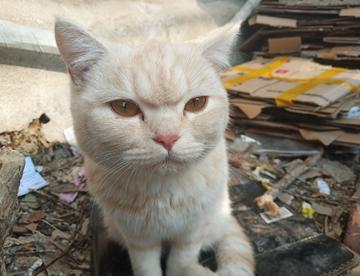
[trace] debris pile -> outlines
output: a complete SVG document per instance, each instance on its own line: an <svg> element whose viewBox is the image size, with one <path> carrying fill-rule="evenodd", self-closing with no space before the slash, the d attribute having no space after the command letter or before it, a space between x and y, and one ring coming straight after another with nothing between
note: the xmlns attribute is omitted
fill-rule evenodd
<svg viewBox="0 0 360 276"><path fill-rule="evenodd" d="M33 161L35 172L45 179L47 185L38 190L36 186L31 186L37 178L31 173L26 178L24 173L21 183L30 185L29 190L19 197L19 208L12 232L6 239L4 245L4 253L7 275L90 275L90 236L88 231L91 202L87 193L82 172L82 156L74 156L69 145L60 143L49 143L41 132L41 126L49 120L44 120L45 114L39 119L33 120L25 130L0 133L0 148L5 147L14 149L25 155L27 160Z"/></svg>
<svg viewBox="0 0 360 276"><path fill-rule="evenodd" d="M261 133L275 136L314 141L318 141L327 146L331 144L353 147L360 146L360 88L360 71L321 65L310 60L301 58L282 56L271 59L258 57L251 61L232 68L222 75L223 82L230 95L230 103L234 108L232 114L234 124L248 132Z"/></svg>
<svg viewBox="0 0 360 276"><path fill-rule="evenodd" d="M251 35L242 45L240 50L248 52L254 52L258 55L269 57L280 54L293 54L308 58L315 58L319 61L329 64L348 67L357 67L360 60L360 40L358 35L360 31L360 8L359 1L347 0L329 0L315 1L293 0L264 0L256 10L254 15L248 21Z"/></svg>
<svg viewBox="0 0 360 276"><path fill-rule="evenodd" d="M278 150L283 147L277 138L269 138L264 136L248 134L250 137L241 136L229 141L229 159L231 165L239 170L244 177L258 182L262 185L264 193L255 200L259 210L259 214L267 224L288 218L292 214L298 213L313 221L319 230L331 237L341 240L346 239L351 240L355 250L359 248L359 242L354 242L355 236L359 234L359 222L355 221L358 217L359 191L360 170L353 168L358 168L354 163L359 163L359 153L351 158L347 157L347 162L340 162L340 155L335 162L336 156L322 150L322 147L313 146L306 149L296 145L290 146L293 142L287 139L281 140L282 143L288 146L288 150ZM348 225L353 225L351 233L347 233ZM273 144L272 153L266 144ZM265 143L260 142L263 138ZM257 143L253 143L256 138ZM270 139L274 143L269 143Z"/></svg>

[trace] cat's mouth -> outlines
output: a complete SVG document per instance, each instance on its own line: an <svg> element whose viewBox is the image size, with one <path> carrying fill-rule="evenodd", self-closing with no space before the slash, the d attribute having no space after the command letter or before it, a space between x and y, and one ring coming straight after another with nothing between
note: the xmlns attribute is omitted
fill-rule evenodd
<svg viewBox="0 0 360 276"><path fill-rule="evenodd" d="M154 164L153 164L149 166L153 169L157 169L161 168L170 167L181 166L185 164L186 162L175 157L170 154L168 154L165 158L160 161L159 161Z"/></svg>

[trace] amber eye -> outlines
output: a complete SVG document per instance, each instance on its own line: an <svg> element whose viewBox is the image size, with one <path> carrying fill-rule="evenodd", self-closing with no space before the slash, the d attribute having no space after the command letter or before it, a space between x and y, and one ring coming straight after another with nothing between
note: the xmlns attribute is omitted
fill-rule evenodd
<svg viewBox="0 0 360 276"><path fill-rule="evenodd" d="M132 117L137 115L141 113L141 111L137 104L129 100L116 100L110 103L110 104L113 110L118 114L125 117Z"/></svg>
<svg viewBox="0 0 360 276"><path fill-rule="evenodd" d="M199 96L201 97L196 97L189 100L186 104L184 110L188 112L194 112L192 113L200 112L206 106L207 100L208 97L204 96Z"/></svg>

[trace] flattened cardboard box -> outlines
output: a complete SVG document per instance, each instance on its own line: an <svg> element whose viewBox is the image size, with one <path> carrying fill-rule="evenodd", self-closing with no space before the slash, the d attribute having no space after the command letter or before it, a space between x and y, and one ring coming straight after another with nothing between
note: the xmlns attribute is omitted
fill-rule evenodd
<svg viewBox="0 0 360 276"><path fill-rule="evenodd" d="M234 67L222 75L223 82L226 89L232 92L236 92L241 97L265 100L286 107L298 104L303 104L321 107L326 107L339 101L348 95L357 92L360 86L360 70L349 70L321 65L310 60L302 58L287 57L283 57L272 59L258 57L251 61Z"/></svg>
<svg viewBox="0 0 360 276"><path fill-rule="evenodd" d="M348 59L354 60L360 57L360 46L340 46L342 47L337 47L329 48L317 51L315 56L318 58L323 59L335 60Z"/></svg>
<svg viewBox="0 0 360 276"><path fill-rule="evenodd" d="M248 132L261 133L268 135L308 140L309 141L318 141L327 146L331 144L334 144L346 146L356 147L360 146L360 133L358 132L350 133L338 128L329 127L325 125L303 125L296 123L276 122L269 119L258 120L256 119L249 120L243 117L234 117L238 119L237 123Z"/></svg>
<svg viewBox="0 0 360 276"><path fill-rule="evenodd" d="M301 50L302 40L301 42L301 37L285 37L283 38L273 38L268 39L268 45L269 53L274 54L285 54L289 53L300 52Z"/></svg>
<svg viewBox="0 0 360 276"><path fill-rule="evenodd" d="M259 55L267 57L272 57L276 54L280 53L285 54L290 54L294 53L298 56L307 58L312 57L317 57L317 51L324 49L329 49L340 46L355 47L351 50L354 54L359 55L359 50L355 48L360 45L358 34L360 31L360 0L285 0L281 1L271 0L263 0L256 9L253 14L246 22L249 28L249 36L245 35L246 39L240 44L241 51L250 52L255 52ZM355 59L347 56L322 53L318 58L322 62L328 64L337 65L350 68L358 68L359 58ZM283 39L287 43L283 43L277 39ZM298 42L293 38L299 37Z"/></svg>
<svg viewBox="0 0 360 276"><path fill-rule="evenodd" d="M311 115L313 116L326 118L330 119L334 119L341 118L350 111L352 107L356 106L360 106L360 94L356 94L354 93L347 98L343 98L341 102L337 102L327 107L320 108L315 106L305 105L296 105L289 107L285 108L286 111L294 113ZM254 118L261 113L264 108L274 107L274 105L270 103L259 100L256 100L252 98L241 98L234 95L235 97L230 99L231 105L236 106L246 114L249 119Z"/></svg>
<svg viewBox="0 0 360 276"><path fill-rule="evenodd" d="M262 15L255 15L249 19L249 25L251 26L257 24L266 25L276 27L288 27L293 28L297 27L297 20L295 19L284 18L272 16Z"/></svg>

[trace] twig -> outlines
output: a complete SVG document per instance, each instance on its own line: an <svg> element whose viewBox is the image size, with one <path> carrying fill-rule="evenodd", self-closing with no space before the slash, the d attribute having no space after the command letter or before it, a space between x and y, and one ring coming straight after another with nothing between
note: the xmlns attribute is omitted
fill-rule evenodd
<svg viewBox="0 0 360 276"><path fill-rule="evenodd" d="M64 221L64 218L75 215L77 214L73 212L69 212L71 213L66 213L62 215L60 215L56 218L52 218L52 219L62 221Z"/></svg>
<svg viewBox="0 0 360 276"><path fill-rule="evenodd" d="M67 250L65 249L57 243L51 239L49 239L47 240L51 243L63 253ZM76 264L80 264L80 262L72 256L70 255L67 256L72 259Z"/></svg>
<svg viewBox="0 0 360 276"><path fill-rule="evenodd" d="M81 216L80 222L77 226L70 240L71 240L70 244L67 247L62 253L51 261L46 265L33 273L33 276L36 276L55 263L69 253L69 252L74 244L83 224L85 216L85 212L83 212Z"/></svg>
<svg viewBox="0 0 360 276"><path fill-rule="evenodd" d="M44 267L44 271L46 276L49 276L49 273L46 267L45 266L45 262L43 258L41 258L42 262L41 268L42 267Z"/></svg>
<svg viewBox="0 0 360 276"><path fill-rule="evenodd" d="M61 232L63 232L63 231L59 229L55 226L45 219L41 219L41 221L48 225L55 230L57 230Z"/></svg>

